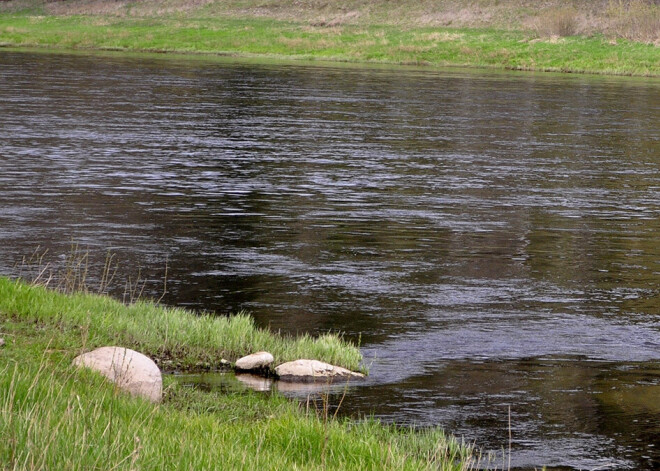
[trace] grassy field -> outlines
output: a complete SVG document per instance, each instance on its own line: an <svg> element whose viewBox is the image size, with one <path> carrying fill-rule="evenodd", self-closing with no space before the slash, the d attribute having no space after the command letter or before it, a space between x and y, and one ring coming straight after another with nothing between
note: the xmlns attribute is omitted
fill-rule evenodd
<svg viewBox="0 0 660 471"><path fill-rule="evenodd" d="M441 66L491 67L505 69L649 76L660 76L660 5L642 0L578 2L551 0L540 9L525 0L459 2L447 0L438 2L371 2L364 0L349 0L333 2L301 1L204 1L183 3L179 0L134 2L101 2L77 0L48 3L30 3L25 0L0 3L0 43L5 46L194 53L294 59Z"/></svg>
<svg viewBox="0 0 660 471"><path fill-rule="evenodd" d="M3 469L24 470L62 469L73 470L133 470L282 469L411 470L424 469L463 470L472 467L471 450L436 429L417 431L387 426L373 420L355 421L334 418L324 409L307 411L277 394L206 392L188 389L166 377L164 402L156 405L120 393L95 373L70 367L72 358L83 350L102 345L121 345L190 365L236 357L257 348L270 348L280 360L302 355L354 366L360 355L356 348L330 336L319 339L283 339L254 327L245 315L232 320L197 317L188 312L144 303L128 306L103 296L84 294L66 295L44 288L0 277L0 335L6 342L0 349L0 459Z"/></svg>

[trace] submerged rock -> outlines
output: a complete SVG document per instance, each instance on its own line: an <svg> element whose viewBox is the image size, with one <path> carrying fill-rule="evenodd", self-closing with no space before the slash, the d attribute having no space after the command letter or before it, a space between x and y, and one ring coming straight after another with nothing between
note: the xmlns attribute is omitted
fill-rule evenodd
<svg viewBox="0 0 660 471"><path fill-rule="evenodd" d="M116 383L118 387L134 395L143 397L153 402L159 402L162 397L162 376L159 368L151 359L140 353L130 349L119 347L103 347L81 355L72 360L74 365L87 367L97 371L110 380Z"/></svg>
<svg viewBox="0 0 660 471"><path fill-rule="evenodd" d="M236 369L241 370L257 370L266 368L273 363L274 359L273 355L268 352L263 351L252 354L241 358L236 361L235 365Z"/></svg>
<svg viewBox="0 0 660 471"><path fill-rule="evenodd" d="M303 382L326 381L330 382L338 380L363 379L364 375L360 373L353 372L345 368L314 360L301 359L295 361L284 363L275 368L276 373L282 381Z"/></svg>

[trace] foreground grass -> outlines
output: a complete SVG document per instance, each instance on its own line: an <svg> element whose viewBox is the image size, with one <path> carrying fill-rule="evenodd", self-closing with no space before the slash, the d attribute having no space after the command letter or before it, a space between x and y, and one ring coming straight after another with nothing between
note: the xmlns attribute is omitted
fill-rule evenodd
<svg viewBox="0 0 660 471"><path fill-rule="evenodd" d="M294 59L344 61L349 62L483 67L525 70L648 76L660 76L660 47L624 39L614 39L603 36L541 37L533 31L510 31L498 29L463 29L437 27L357 24L323 25L255 17L246 18L181 16L143 17L96 15L40 16L23 13L0 13L0 44L15 47L34 47L218 54Z"/></svg>
<svg viewBox="0 0 660 471"><path fill-rule="evenodd" d="M314 358L354 370L360 369L361 354L358 347L344 341L337 335L329 334L316 338L305 335L294 338L287 338L256 327L251 317L241 314L230 317L199 315L183 309L168 308L149 302L141 301L128 306L109 297L83 293L66 295L50 289L0 277L0 311L5 317L50 330L54 329L69 334L61 337L62 345L53 345L52 349L73 352L82 348L89 350L101 346L118 345L134 349L154 358L166 368L170 365L177 368L218 367L223 359L234 361L241 356L261 350L271 351L277 364L300 358Z"/></svg>
<svg viewBox="0 0 660 471"><path fill-rule="evenodd" d="M267 396L254 393L207 393L186 388L167 380L164 402L157 405L119 393L111 384L92 372L71 367L71 359L85 346L115 343L158 352L157 339L169 346L174 359L179 352L191 358L242 350L241 339L235 339L232 347L221 346L224 336L216 331L231 328L231 324L202 317L197 324L185 311L164 309L151 305L124 306L105 297L85 295L64 295L0 277L0 334L7 342L0 350L0 461L5 469L62 469L77 470L108 469L172 470L187 469L355 469L431 469L454 470L469 469L471 451L436 429L416 432L383 425L373 420L355 421L334 419L322 411L306 413L295 404L277 395ZM265 333L245 335L242 341L258 343ZM300 345L278 352L283 358L296 349L305 348ZM204 345L215 353L204 353ZM280 342L296 344L292 339Z"/></svg>

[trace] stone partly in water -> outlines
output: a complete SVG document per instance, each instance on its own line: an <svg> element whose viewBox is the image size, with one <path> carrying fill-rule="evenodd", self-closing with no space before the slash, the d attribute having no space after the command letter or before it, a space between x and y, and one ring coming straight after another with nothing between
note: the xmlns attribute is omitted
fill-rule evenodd
<svg viewBox="0 0 660 471"><path fill-rule="evenodd" d="M252 354L241 358L236 361L235 365L236 369L249 371L250 370L258 370L267 368L271 364L273 363L274 359L273 355L267 352L261 351Z"/></svg>
<svg viewBox="0 0 660 471"><path fill-rule="evenodd" d="M81 355L72 360L74 365L87 367L97 371L115 383L120 388L134 395L143 397L153 402L159 402L162 397L162 376L159 368L151 359L140 353L130 349L119 347L103 347Z"/></svg>
<svg viewBox="0 0 660 471"><path fill-rule="evenodd" d="M363 379L364 375L360 373L353 372L347 369L315 360L302 359L282 364L275 368L276 373L282 381L306 382L323 381L329 382L341 380Z"/></svg>

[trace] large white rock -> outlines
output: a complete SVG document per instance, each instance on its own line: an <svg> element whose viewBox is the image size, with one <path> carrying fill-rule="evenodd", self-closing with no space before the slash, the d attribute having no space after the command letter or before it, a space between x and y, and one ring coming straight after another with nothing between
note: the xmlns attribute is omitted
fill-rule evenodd
<svg viewBox="0 0 660 471"><path fill-rule="evenodd" d="M267 367L273 363L274 359L273 355L269 353L264 351L260 351L246 356L239 359L235 362L235 367L240 370L251 370L262 369Z"/></svg>
<svg viewBox="0 0 660 471"><path fill-rule="evenodd" d="M330 382L335 380L354 379L359 379L364 378L364 374L353 372L344 368L315 360L302 359L282 364L275 368L276 373L282 381L310 382L315 381L326 381Z"/></svg>
<svg viewBox="0 0 660 471"><path fill-rule="evenodd" d="M87 367L97 371L118 385L118 387L134 395L143 397L154 402L159 402L162 397L162 376L159 368L151 359L140 353L130 349L119 347L103 347L81 355L72 360L74 365Z"/></svg>

